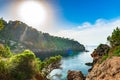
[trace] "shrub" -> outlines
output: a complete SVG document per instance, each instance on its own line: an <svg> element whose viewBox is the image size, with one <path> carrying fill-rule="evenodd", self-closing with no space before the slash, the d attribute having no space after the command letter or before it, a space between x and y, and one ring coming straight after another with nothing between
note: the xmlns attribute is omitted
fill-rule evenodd
<svg viewBox="0 0 120 80"><path fill-rule="evenodd" d="M0 59L0 80L11 80L13 78L10 78L9 69L7 65L7 61Z"/></svg>
<svg viewBox="0 0 120 80"><path fill-rule="evenodd" d="M12 56L12 52L11 54L10 49L9 47L4 47L1 43L0 46L0 57L2 57L7 58Z"/></svg>
<svg viewBox="0 0 120 80"><path fill-rule="evenodd" d="M111 36L108 36L107 40L109 41L111 46L113 47L118 46L120 45L120 28L116 27L118 28L114 29L114 31L113 31Z"/></svg>
<svg viewBox="0 0 120 80"><path fill-rule="evenodd" d="M11 71L11 75L12 75L14 79L19 80L24 80L31 79L38 71L39 73L39 68L40 60L38 65L38 58L37 60L34 54L35 53L30 52L32 51L26 50L22 53L20 54L18 54L10 58L10 63L9 61L10 66L9 64Z"/></svg>
<svg viewBox="0 0 120 80"><path fill-rule="evenodd" d="M120 46L117 46L113 52L113 56L120 56Z"/></svg>

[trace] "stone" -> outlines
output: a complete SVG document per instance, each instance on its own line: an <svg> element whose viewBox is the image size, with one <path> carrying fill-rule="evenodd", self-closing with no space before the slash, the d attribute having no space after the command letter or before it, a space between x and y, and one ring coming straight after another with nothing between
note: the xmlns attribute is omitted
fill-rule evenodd
<svg viewBox="0 0 120 80"><path fill-rule="evenodd" d="M70 70L68 71L67 80L85 80L85 78L81 71L72 71Z"/></svg>
<svg viewBox="0 0 120 80"><path fill-rule="evenodd" d="M109 58L102 63L101 64L97 63L93 66L93 68L90 72L86 78L86 80L120 80L120 57L111 57L113 58Z"/></svg>

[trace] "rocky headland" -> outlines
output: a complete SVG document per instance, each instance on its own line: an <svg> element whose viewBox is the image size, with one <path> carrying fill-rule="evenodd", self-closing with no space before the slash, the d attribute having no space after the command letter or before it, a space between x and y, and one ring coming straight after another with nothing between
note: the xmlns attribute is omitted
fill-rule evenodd
<svg viewBox="0 0 120 80"><path fill-rule="evenodd" d="M108 45L104 44L100 44L93 52L91 55L93 58L93 63L88 63L93 66L92 67L92 68L88 70L89 72L90 73L86 76L83 76L82 72L80 71L81 72L77 71L68 71L68 75L67 79L70 80L120 80L120 57L118 56L109 56L107 55L111 55L109 51L110 49L110 47Z"/></svg>

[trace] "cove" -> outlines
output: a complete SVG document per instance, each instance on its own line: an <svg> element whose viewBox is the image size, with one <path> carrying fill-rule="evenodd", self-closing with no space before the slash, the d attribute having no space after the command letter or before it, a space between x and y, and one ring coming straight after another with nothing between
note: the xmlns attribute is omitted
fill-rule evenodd
<svg viewBox="0 0 120 80"><path fill-rule="evenodd" d="M97 46L89 46L85 47L88 48L86 49L90 51L88 52L80 52L76 55L69 54L71 55L68 57L63 57L61 61L61 68L63 69L57 69L52 71L48 77L51 79L49 80L68 80L66 79L67 73L67 71L70 70L78 70L82 71L83 74L86 75L88 74L88 69L89 69L92 67L90 66L85 65L85 63L90 62L94 61L93 60L90 54L91 54L96 47Z"/></svg>

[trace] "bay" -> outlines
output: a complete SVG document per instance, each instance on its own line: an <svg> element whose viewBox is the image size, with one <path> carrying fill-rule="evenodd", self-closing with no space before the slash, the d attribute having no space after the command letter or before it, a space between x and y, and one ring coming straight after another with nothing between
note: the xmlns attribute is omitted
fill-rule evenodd
<svg viewBox="0 0 120 80"><path fill-rule="evenodd" d="M56 69L52 71L48 77L51 79L49 80L68 80L66 79L68 70L78 70L82 71L82 73L86 76L88 73L88 69L89 69L92 67L90 66L85 65L85 63L90 62L94 61L93 60L90 54L91 54L96 47L97 46L87 46L86 49L90 52L80 52L76 55L72 55L71 53L69 57L63 57L61 61L61 68L63 69ZM74 54L74 52L72 53Z"/></svg>

